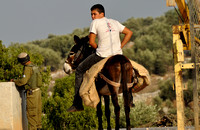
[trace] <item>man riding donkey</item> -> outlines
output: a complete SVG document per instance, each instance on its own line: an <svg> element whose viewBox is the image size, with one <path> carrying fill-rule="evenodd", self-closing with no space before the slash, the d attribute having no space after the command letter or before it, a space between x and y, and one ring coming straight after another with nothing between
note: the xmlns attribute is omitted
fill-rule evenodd
<svg viewBox="0 0 200 130"><path fill-rule="evenodd" d="M131 31L126 27L119 22L115 20L106 18L105 16L105 12L104 7L100 4L96 4L91 7L91 16L93 21L92 22L90 26L89 43L92 47L96 49L96 52L89 56L82 62L79 65L76 69L75 76L75 93L74 100L72 106L66 111L71 112L81 111L84 110L82 103L82 100L79 94L79 90L82 82L84 73L92 66L103 59L110 56L118 54L122 54L122 49L124 46L130 39L132 35L132 31ZM120 33L125 34L124 38L123 39L121 43L120 39ZM98 45L95 41L97 36L98 40Z"/></svg>

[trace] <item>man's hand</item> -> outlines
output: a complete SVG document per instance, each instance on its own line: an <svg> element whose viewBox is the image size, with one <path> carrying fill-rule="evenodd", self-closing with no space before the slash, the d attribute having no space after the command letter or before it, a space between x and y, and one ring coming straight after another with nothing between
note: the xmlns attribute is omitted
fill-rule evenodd
<svg viewBox="0 0 200 130"><path fill-rule="evenodd" d="M132 31L125 27L123 31L122 30L123 35L124 33L125 35L121 43L121 47L122 49L129 40L130 40L133 33Z"/></svg>
<svg viewBox="0 0 200 130"><path fill-rule="evenodd" d="M11 79L10 82L14 82L14 79Z"/></svg>

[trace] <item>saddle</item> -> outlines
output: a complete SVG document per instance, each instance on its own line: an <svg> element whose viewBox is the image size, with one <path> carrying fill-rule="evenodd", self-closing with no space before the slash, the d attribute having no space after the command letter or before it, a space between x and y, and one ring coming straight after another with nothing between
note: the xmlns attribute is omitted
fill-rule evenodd
<svg viewBox="0 0 200 130"><path fill-rule="evenodd" d="M97 104L99 103L100 99L97 92L95 84L95 80L100 72L104 66L104 65L106 62L110 57L108 57L100 61L94 65L88 70L86 72L84 75L83 81L80 88L79 93L85 105L88 106L95 108L96 108ZM138 74L137 77L138 82L137 83L134 87L132 91L134 93L138 92L145 88L146 86L150 85L150 76L148 71L141 65L131 60L130 59L131 65L132 63L133 68L137 73ZM108 87L105 87L99 92L103 95L109 95L110 93ZM116 86L119 86L119 83L116 83ZM131 86L131 84L127 86ZM101 73L100 76L102 76ZM114 82L113 84L115 84Z"/></svg>

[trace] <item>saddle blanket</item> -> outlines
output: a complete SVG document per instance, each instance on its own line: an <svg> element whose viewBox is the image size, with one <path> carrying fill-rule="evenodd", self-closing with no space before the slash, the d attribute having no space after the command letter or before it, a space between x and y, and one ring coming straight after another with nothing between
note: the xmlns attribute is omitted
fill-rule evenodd
<svg viewBox="0 0 200 130"><path fill-rule="evenodd" d="M106 62L110 57L108 57L100 61L94 65L88 70L86 72L84 75L83 81L80 88L79 93L82 99L84 104L91 107L96 108L97 104L99 103L100 99L98 95L98 93L96 89L95 83L95 79L100 71L101 71L103 67ZM141 65L131 60L130 61L132 65L134 70L138 72L138 77L137 75L138 81L137 85L135 85L133 91L131 92L135 93L138 92L143 89L147 86L150 85L150 76L148 70L147 70Z"/></svg>

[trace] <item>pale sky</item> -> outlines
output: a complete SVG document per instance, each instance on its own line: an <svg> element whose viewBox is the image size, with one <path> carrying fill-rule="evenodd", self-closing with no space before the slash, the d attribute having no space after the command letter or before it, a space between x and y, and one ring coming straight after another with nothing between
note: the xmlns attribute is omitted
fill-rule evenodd
<svg viewBox="0 0 200 130"><path fill-rule="evenodd" d="M154 17L164 15L164 13L173 8L169 7L166 7L166 0L0 0L0 40L2 40L4 45L8 46L12 42L27 43L25 42L44 39L48 37L48 34L63 35L67 34L72 33L74 29L80 28L89 27L91 22L90 11L91 6L98 3L102 4L105 7L106 17L115 19L121 22L124 22L128 19L132 17L139 18L145 18L149 16Z"/></svg>

